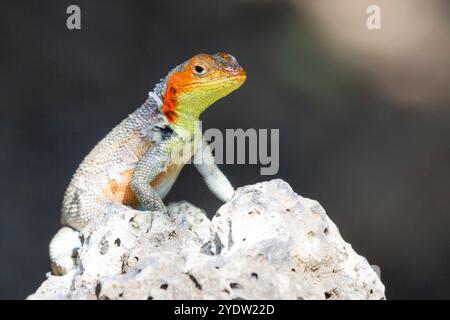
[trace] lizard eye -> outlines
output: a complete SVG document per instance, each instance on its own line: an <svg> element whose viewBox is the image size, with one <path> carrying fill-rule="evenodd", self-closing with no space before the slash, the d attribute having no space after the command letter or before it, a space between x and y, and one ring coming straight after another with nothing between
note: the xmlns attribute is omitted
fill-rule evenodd
<svg viewBox="0 0 450 320"><path fill-rule="evenodd" d="M199 65L195 65L194 68L194 72L198 75L202 75L206 73L206 69L203 66Z"/></svg>

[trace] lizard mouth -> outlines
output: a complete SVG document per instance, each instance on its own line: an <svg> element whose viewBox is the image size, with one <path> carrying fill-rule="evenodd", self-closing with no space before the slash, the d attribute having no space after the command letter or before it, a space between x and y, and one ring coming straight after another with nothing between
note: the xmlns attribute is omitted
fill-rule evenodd
<svg viewBox="0 0 450 320"><path fill-rule="evenodd" d="M222 79L218 79L217 82L218 83L224 83L241 84L245 82L247 77L245 72L244 72L241 74L234 75L230 77L226 77Z"/></svg>
<svg viewBox="0 0 450 320"><path fill-rule="evenodd" d="M240 87L244 83L246 79L246 75L240 75L238 76L228 77L213 79L215 80L210 80L206 83L201 83L193 84L184 88L188 92L196 91L200 88L201 92L202 90L214 92L231 89L234 90Z"/></svg>
<svg viewBox="0 0 450 320"><path fill-rule="evenodd" d="M224 87L231 85L235 86L239 86L243 84L246 80L247 76L245 71L243 68L239 68L239 70L233 72L229 72L229 71L225 74L219 77L206 80L208 81L195 82L185 88L188 89L193 89L198 86L206 86L211 88Z"/></svg>

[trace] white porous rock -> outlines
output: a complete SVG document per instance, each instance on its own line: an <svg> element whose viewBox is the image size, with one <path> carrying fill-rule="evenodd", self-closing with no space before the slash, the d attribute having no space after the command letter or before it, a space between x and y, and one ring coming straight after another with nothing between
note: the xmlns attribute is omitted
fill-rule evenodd
<svg viewBox="0 0 450 320"><path fill-rule="evenodd" d="M186 202L173 203L169 205L169 215L156 212L141 212L122 206L111 206L97 222L91 234L86 236L78 250L75 268L63 276L50 275L29 299L385 299L384 286L375 272L364 257L360 256L342 238L336 226L328 217L319 202L298 196L285 181L278 179L238 188L231 201L221 207L211 221L203 211Z"/></svg>

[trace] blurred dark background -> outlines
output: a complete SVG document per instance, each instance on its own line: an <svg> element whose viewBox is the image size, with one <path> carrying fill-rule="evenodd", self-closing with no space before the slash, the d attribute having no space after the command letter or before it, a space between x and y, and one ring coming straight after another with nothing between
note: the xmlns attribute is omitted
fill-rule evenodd
<svg viewBox="0 0 450 320"><path fill-rule="evenodd" d="M116 124L143 102L149 90L172 67L197 53L224 51L234 54L248 72L248 80L242 88L218 103L203 115L204 128L280 128L280 172L275 176L288 181L297 193L320 201L347 241L372 264L379 265L388 298L449 298L450 270L450 18L449 2L436 0L366 1L362 0L268 1L86 1L2 1L0 5L0 166L2 173L0 181L0 298L24 298L36 289L49 269L48 243L59 227L59 211L63 193L76 167L89 150ZM220 204L210 193L195 170L189 165L182 173L168 200L185 199L213 214ZM258 165L222 165L223 170L236 187L274 178L260 175ZM382 30L369 31L366 26L366 8L370 3L381 6ZM80 32L66 29L66 7L71 4L80 5L82 15Z"/></svg>

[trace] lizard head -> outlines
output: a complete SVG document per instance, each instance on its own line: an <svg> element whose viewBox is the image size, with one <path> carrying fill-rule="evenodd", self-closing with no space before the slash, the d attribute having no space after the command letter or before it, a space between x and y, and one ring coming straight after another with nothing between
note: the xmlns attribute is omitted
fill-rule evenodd
<svg viewBox="0 0 450 320"><path fill-rule="evenodd" d="M200 114L216 101L240 87L246 79L246 74L244 70L232 55L224 53L217 53L213 55L205 54L200 54L193 57L170 72L167 79L166 89L164 95L162 110L171 125L189 126L199 118Z"/></svg>

